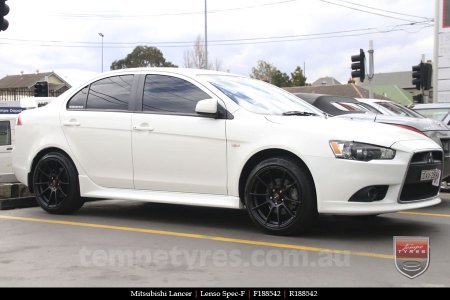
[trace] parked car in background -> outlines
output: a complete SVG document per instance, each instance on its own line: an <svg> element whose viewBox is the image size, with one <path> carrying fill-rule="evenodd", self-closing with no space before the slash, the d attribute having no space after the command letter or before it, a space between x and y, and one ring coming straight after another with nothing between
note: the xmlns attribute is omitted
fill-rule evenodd
<svg viewBox="0 0 450 300"><path fill-rule="evenodd" d="M353 98L328 95L304 94L294 94L297 96L308 101L310 103L329 114L334 115L339 118L348 118L346 119L369 121L393 125L400 127L426 135L440 145L444 151L444 173L442 187L448 190L450 178L450 130L444 123L432 119L426 118L415 112L391 101L374 99L357 99Z"/></svg>
<svg viewBox="0 0 450 300"><path fill-rule="evenodd" d="M450 125L450 103L429 103L425 104L415 104L413 108L412 109L425 117L437 120L442 122L447 125Z"/></svg>
<svg viewBox="0 0 450 300"><path fill-rule="evenodd" d="M144 69L126 69L105 73L62 95L43 108L24 111L19 115L16 128L16 144L13 154L13 166L17 178L34 192L40 206L49 213L70 213L78 210L83 204L84 197L132 200L215 207L246 208L252 221L260 228L272 234L286 234L308 229L316 213L356 215L370 215L431 206L439 203L439 184L442 175L443 155L442 148L423 134L382 124L356 123L349 120L325 117L320 110L285 91L265 82L221 72L175 68Z"/></svg>
<svg viewBox="0 0 450 300"><path fill-rule="evenodd" d="M15 183L17 180L13 172L12 163L12 153L15 142L15 127L18 114L22 111L28 109L32 109L44 106L52 101L56 97L43 97L39 98L31 97L23 98L19 101L0 101L0 183Z"/></svg>
<svg viewBox="0 0 450 300"><path fill-rule="evenodd" d="M0 115L0 183L12 182L16 182L12 167L12 154L14 138L14 125L16 120L14 115Z"/></svg>
<svg viewBox="0 0 450 300"><path fill-rule="evenodd" d="M395 116L409 117L416 118L423 118L425 117L409 108L397 103L387 100L375 99L359 98L355 98L359 101L368 105L369 105L384 115Z"/></svg>

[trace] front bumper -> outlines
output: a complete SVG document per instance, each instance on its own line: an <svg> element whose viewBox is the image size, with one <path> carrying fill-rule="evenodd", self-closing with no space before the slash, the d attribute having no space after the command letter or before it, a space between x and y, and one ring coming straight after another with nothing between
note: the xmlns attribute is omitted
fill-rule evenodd
<svg viewBox="0 0 450 300"><path fill-rule="evenodd" d="M318 213L331 214L362 215L379 214L411 209L421 208L435 205L441 202L438 193L439 189L431 195L410 201L400 201L411 160L415 153L430 151L443 151L434 142L425 140L417 140L415 141L405 141L396 143L391 147L396 150L396 157L391 160L374 160L366 162L330 158L316 157L306 157L306 163L310 168L316 187ZM384 185L389 187L383 200L369 202L350 202L350 198L358 191L366 187L376 185Z"/></svg>

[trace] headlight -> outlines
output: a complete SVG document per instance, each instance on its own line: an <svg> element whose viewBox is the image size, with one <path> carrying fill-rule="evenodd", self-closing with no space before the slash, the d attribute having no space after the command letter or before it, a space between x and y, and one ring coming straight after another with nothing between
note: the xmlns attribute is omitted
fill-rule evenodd
<svg viewBox="0 0 450 300"><path fill-rule="evenodd" d="M330 141L330 146L336 158L353 160L364 161L368 161L376 159L384 159L382 160L393 159L395 156L395 150L392 149L374 145L362 143L347 141Z"/></svg>

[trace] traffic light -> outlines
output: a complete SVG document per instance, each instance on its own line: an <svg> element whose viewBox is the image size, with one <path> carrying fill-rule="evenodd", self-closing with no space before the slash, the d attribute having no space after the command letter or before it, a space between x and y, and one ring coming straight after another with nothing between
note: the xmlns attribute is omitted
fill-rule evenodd
<svg viewBox="0 0 450 300"><path fill-rule="evenodd" d="M0 31L4 31L8 28L9 24L9 23L5 18L4 20L4 16L8 15L9 11L9 6L5 4L6 0L0 0Z"/></svg>
<svg viewBox="0 0 450 300"><path fill-rule="evenodd" d="M412 67L412 71L413 71L412 75L413 81L412 79L412 83L416 88L416 89L420 90L422 85L423 75L424 66L423 68L424 63L423 65L422 61L419 65L416 65Z"/></svg>
<svg viewBox="0 0 450 300"><path fill-rule="evenodd" d="M48 82L43 81L41 82L37 82L34 86L34 97L48 97Z"/></svg>
<svg viewBox="0 0 450 300"><path fill-rule="evenodd" d="M359 77L361 82L364 82L365 77L366 73L365 66L365 54L363 50L364 49L360 49L360 54L351 56L351 62L352 60L351 69L353 70L351 73L352 78L354 78Z"/></svg>
<svg viewBox="0 0 450 300"><path fill-rule="evenodd" d="M424 70L423 71L422 83L424 90L429 90L432 86L432 65L428 63L424 63L423 66Z"/></svg>
<svg viewBox="0 0 450 300"><path fill-rule="evenodd" d="M421 62L419 65L416 65L412 67L412 71L413 71L412 75L413 81L412 79L412 84L415 85L416 89L420 90L422 88L425 90L429 90L432 86L432 65L430 64Z"/></svg>

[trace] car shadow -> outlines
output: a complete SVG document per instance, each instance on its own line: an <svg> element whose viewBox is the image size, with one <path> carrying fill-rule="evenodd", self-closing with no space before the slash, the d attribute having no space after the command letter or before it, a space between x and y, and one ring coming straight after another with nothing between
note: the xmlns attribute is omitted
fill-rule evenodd
<svg viewBox="0 0 450 300"><path fill-rule="evenodd" d="M171 230L175 228L182 228L186 231L197 229L207 230L212 234L242 233L246 236L267 236L260 232L251 221L246 210L225 209L154 203L112 200L88 202L79 212L77 216L98 218L106 220L114 220L115 225L117 221L152 222L152 226L157 225L170 225ZM420 216L392 214L387 214L374 217L359 217L320 215L307 232L287 238L289 240L296 237L310 239L319 238L325 240L383 240L387 237L406 235L404 236L428 236L437 231L433 223L428 222Z"/></svg>

